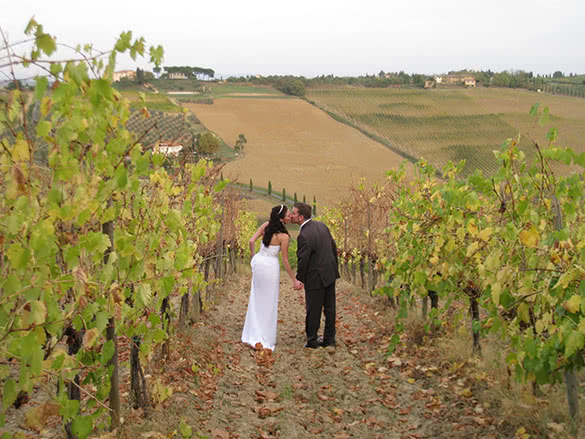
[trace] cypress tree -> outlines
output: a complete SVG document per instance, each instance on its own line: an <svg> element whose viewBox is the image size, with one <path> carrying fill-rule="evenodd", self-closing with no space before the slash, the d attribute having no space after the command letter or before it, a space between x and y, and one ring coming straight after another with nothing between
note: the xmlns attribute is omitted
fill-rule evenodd
<svg viewBox="0 0 585 439"><path fill-rule="evenodd" d="M282 199L283 203L286 202L286 192L284 187L282 190Z"/></svg>
<svg viewBox="0 0 585 439"><path fill-rule="evenodd" d="M269 179L268 186L268 195L270 196L272 192L272 185L270 180Z"/></svg>
<svg viewBox="0 0 585 439"><path fill-rule="evenodd" d="M314 195L313 204L313 216L317 216L317 210L316 199Z"/></svg>
<svg viewBox="0 0 585 439"><path fill-rule="evenodd" d="M294 196L294 203L297 203L298 202L297 198L297 194L295 191Z"/></svg>
<svg viewBox="0 0 585 439"><path fill-rule="evenodd" d="M253 190L253 183L251 178L250 177L249 187L249 191L252 192Z"/></svg>
<svg viewBox="0 0 585 439"><path fill-rule="evenodd" d="M306 198L304 194L303 196L303 203L307 204L306 203Z"/></svg>

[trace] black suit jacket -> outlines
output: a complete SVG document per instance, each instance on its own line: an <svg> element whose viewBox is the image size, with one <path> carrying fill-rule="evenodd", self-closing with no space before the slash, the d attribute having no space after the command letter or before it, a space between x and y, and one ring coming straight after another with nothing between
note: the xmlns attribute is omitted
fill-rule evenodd
<svg viewBox="0 0 585 439"><path fill-rule="evenodd" d="M297 273L296 278L304 284L306 290L311 290L325 288L334 283L336 279L340 277L338 269L338 264L336 243L332 237L329 230L326 225L319 221L311 220L302 227L297 239Z"/></svg>

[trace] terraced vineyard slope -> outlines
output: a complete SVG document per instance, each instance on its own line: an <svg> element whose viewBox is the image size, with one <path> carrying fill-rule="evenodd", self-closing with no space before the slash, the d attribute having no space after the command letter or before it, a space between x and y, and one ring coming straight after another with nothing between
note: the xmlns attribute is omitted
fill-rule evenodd
<svg viewBox="0 0 585 439"><path fill-rule="evenodd" d="M436 167L441 168L449 161L466 160L467 166L464 174L468 174L479 168L489 175L496 169L496 162L492 151L499 148L505 139L523 133L519 147L530 154L532 150L531 138L543 139L546 130L535 125L528 113L530 106L537 102L550 107L554 122L567 146L578 152L585 150L582 140L585 134L585 100L577 97L561 97L521 90L487 88L467 89L370 89L345 87L341 88L308 89L306 97L319 107L347 121L365 132L378 137L396 151L419 158L424 158Z"/></svg>

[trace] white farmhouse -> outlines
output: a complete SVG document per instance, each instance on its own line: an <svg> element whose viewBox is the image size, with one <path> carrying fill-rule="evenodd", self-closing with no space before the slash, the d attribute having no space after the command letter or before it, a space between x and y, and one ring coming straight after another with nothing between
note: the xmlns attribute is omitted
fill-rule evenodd
<svg viewBox="0 0 585 439"><path fill-rule="evenodd" d="M183 147L183 145L179 143L173 142L161 142L158 146L157 151L158 149L158 152L165 155L169 155L178 156L181 151L182 151Z"/></svg>

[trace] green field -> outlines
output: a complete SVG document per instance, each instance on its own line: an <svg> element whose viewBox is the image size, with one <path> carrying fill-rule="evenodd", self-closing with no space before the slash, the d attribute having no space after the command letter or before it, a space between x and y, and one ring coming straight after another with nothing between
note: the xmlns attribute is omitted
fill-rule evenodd
<svg viewBox="0 0 585 439"><path fill-rule="evenodd" d="M160 111L169 113L178 113L182 112L182 108L173 103L165 94L159 93L155 93L148 91L145 89L137 89L135 90L126 90L122 91L122 95L130 101L130 105L133 110L138 110L145 106L150 111ZM143 93L145 98L145 102L140 101L140 93Z"/></svg>
<svg viewBox="0 0 585 439"><path fill-rule="evenodd" d="M493 151L499 148L506 139L522 133L520 147L530 155L535 150L530 138L542 143L547 130L553 126L559 129L559 146L567 146L579 151L585 151L585 100L581 98L554 96L524 90L484 88L470 89L374 89L346 88L307 89L307 99L337 118L345 121L386 144L397 152L417 159L424 158L439 169L450 161L466 160L465 175L481 168L485 174L493 173L497 167ZM537 102L549 106L552 116L550 126L543 128L535 126L534 119L528 115L531 106Z"/></svg>
<svg viewBox="0 0 585 439"><path fill-rule="evenodd" d="M282 93L269 86L258 86L242 84L218 83L212 83L208 85L209 88L213 97L220 97L228 95L231 97L235 97L234 95L240 94L245 95L262 95L265 97L276 96L285 97Z"/></svg>

